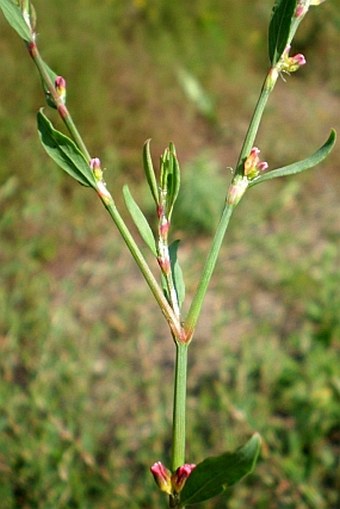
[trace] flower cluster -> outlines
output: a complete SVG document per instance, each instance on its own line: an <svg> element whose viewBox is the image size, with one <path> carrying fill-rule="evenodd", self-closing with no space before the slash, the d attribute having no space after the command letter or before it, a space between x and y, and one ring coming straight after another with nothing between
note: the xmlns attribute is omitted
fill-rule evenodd
<svg viewBox="0 0 340 509"><path fill-rule="evenodd" d="M310 5L315 6L319 5L325 1L326 0L299 0L295 11L295 16L297 17L301 17L305 15L309 9Z"/></svg>
<svg viewBox="0 0 340 509"><path fill-rule="evenodd" d="M303 54L299 53L289 57L290 45L288 45L282 55L280 60L278 64L278 68L279 72L283 72L289 74L298 70L302 66L306 64L306 60Z"/></svg>
<svg viewBox="0 0 340 509"><path fill-rule="evenodd" d="M151 466L150 470L154 477L156 483L161 490L169 495L174 495L179 493L183 488L188 478L193 470L197 466L194 464L185 464L177 468L177 469L173 474L159 461Z"/></svg>
<svg viewBox="0 0 340 509"><path fill-rule="evenodd" d="M97 191L100 197L106 205L112 202L112 197L110 193L106 188L106 184L103 178L103 171L101 167L101 163L100 158L96 157L91 159L89 164L94 176L96 183Z"/></svg>
<svg viewBox="0 0 340 509"><path fill-rule="evenodd" d="M248 180L252 180L258 176L262 172L268 169L268 163L264 161L260 161L260 156L259 158L260 151L257 147L253 147L250 152L244 163L244 176L246 176Z"/></svg>
<svg viewBox="0 0 340 509"><path fill-rule="evenodd" d="M55 89L59 97L63 103L64 105L66 101L66 80L61 76L57 76L55 80Z"/></svg>

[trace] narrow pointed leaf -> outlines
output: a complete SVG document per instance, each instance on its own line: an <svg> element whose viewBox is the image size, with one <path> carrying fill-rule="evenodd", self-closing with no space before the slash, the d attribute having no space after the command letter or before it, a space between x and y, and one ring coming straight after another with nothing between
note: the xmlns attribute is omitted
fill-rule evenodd
<svg viewBox="0 0 340 509"><path fill-rule="evenodd" d="M178 195L180 186L180 169L176 154L175 146L171 142L161 157L160 182L160 187L162 195L165 199L165 213L168 219L170 220L173 209L173 207Z"/></svg>
<svg viewBox="0 0 340 509"><path fill-rule="evenodd" d="M169 252L172 270L173 277L177 295L180 308L184 302L185 294L185 285L182 271L178 260L177 253L180 241L176 240L170 244L169 248Z"/></svg>
<svg viewBox="0 0 340 509"><path fill-rule="evenodd" d="M134 199L127 185L123 186L123 192L125 203L136 226L142 238L147 245L155 256L157 256L156 244L153 233L143 213Z"/></svg>
<svg viewBox="0 0 340 509"><path fill-rule="evenodd" d="M84 186L90 186L96 189L96 182L88 162L76 145L72 140L54 128L52 124L40 110L37 115L38 129L41 141L44 148L51 158L67 173Z"/></svg>
<svg viewBox="0 0 340 509"><path fill-rule="evenodd" d="M150 190L156 204L157 206L159 203L159 191L153 165L150 149L150 144L151 140L150 139L145 142L143 150L143 162L144 170Z"/></svg>
<svg viewBox="0 0 340 509"><path fill-rule="evenodd" d="M17 5L11 0L0 0L0 8L11 27L15 30L22 39L27 43L32 41L32 36L29 28L25 21L22 13L18 5Z"/></svg>
<svg viewBox="0 0 340 509"><path fill-rule="evenodd" d="M180 188L180 168L177 156L175 147L173 143L170 143L169 147L172 158L172 181L171 196L172 194L171 203L171 210L169 214L169 219L171 216L172 210L178 196Z"/></svg>
<svg viewBox="0 0 340 509"><path fill-rule="evenodd" d="M269 171L258 177L249 183L249 188L257 184L274 178L286 176L299 173L309 169L315 166L326 158L333 148L336 141L336 131L332 129L329 137L323 146L319 148L316 152L309 157L305 159L280 168Z"/></svg>
<svg viewBox="0 0 340 509"><path fill-rule="evenodd" d="M268 39L269 57L273 66L277 63L289 42L291 31L291 26L297 2L297 0L276 0L272 11L272 15L269 27Z"/></svg>
<svg viewBox="0 0 340 509"><path fill-rule="evenodd" d="M252 437L246 444L238 449L233 453L226 453L220 456L208 458L198 464L189 477L180 495L180 502L183 506L200 503L216 496L222 493L230 486L237 482L245 476L253 471L260 451L261 441L260 435L256 433Z"/></svg>

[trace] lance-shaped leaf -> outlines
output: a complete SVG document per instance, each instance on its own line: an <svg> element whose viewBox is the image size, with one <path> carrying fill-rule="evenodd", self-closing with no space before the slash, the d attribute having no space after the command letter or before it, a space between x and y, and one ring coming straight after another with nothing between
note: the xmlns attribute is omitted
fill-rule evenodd
<svg viewBox="0 0 340 509"><path fill-rule="evenodd" d="M87 161L82 153L71 139L55 129L52 124L42 112L40 109L37 116L38 128L41 141L44 148L51 158L67 173L84 186L88 186L96 188L96 182L88 162Z"/></svg>
<svg viewBox="0 0 340 509"><path fill-rule="evenodd" d="M315 166L319 163L326 158L333 148L336 141L336 131L332 129L329 137L322 147L321 147L313 154L309 157L305 159L280 168L270 171L259 176L253 180L249 182L249 188L257 184L274 178L286 176L299 173L309 169Z"/></svg>
<svg viewBox="0 0 340 509"><path fill-rule="evenodd" d="M20 9L18 5L11 0L0 0L0 8L11 27L13 28L24 41L28 43L32 41L32 35L29 27L26 22Z"/></svg>
<svg viewBox="0 0 340 509"><path fill-rule="evenodd" d="M153 233L149 224L140 208L134 199L127 185L123 186L123 192L125 203L136 226L142 238L146 244L150 249L155 256L157 256L157 252L155 240Z"/></svg>
<svg viewBox="0 0 340 509"><path fill-rule="evenodd" d="M178 260L177 253L179 245L180 240L176 240L170 244L169 248L169 252L171 264L173 278L177 295L179 306L181 307L184 301L185 295L185 285L182 271Z"/></svg>
<svg viewBox="0 0 340 509"><path fill-rule="evenodd" d="M201 503L222 493L230 486L237 482L245 476L253 471L260 451L261 441L259 434L254 434L252 438L243 446L232 453L226 453L220 456L208 458L197 465L188 478L184 487L180 494L180 502L182 506Z"/></svg>
<svg viewBox="0 0 340 509"><path fill-rule="evenodd" d="M291 27L296 6L298 0L276 0L273 8L272 15L269 27L268 40L269 56L272 66L276 64L290 41Z"/></svg>
<svg viewBox="0 0 340 509"><path fill-rule="evenodd" d="M150 149L150 144L151 140L149 138L145 143L143 149L143 162L144 170L150 190L156 204L157 206L159 203L159 191L152 160Z"/></svg>
<svg viewBox="0 0 340 509"><path fill-rule="evenodd" d="M179 191L180 187L180 169L176 153L175 146L171 142L168 148L164 152L161 158L161 165L160 186L163 193L166 199L166 209L165 213L168 219L170 220L172 213L174 204L178 196Z"/></svg>

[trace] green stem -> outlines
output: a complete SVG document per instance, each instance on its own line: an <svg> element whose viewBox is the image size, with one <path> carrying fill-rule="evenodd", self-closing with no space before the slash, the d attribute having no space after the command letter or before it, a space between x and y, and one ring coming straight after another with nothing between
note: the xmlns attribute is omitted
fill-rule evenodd
<svg viewBox="0 0 340 509"><path fill-rule="evenodd" d="M277 78L275 68L270 68L261 89L260 95L254 110L241 150L237 163L236 168L236 174L243 173L243 162L245 157L248 156L254 144L258 131L260 124L268 99L274 87Z"/></svg>
<svg viewBox="0 0 340 509"><path fill-rule="evenodd" d="M185 322L185 330L189 339L192 335L198 320L206 292L215 267L220 250L231 216L235 206L226 203L208 256L203 271L202 276L195 294ZM268 72L262 87L259 98L255 107L236 166L235 176L239 174L243 175L243 166L244 158L249 155L254 143L260 124L269 96L273 89L278 75L275 68L271 68Z"/></svg>
<svg viewBox="0 0 340 509"><path fill-rule="evenodd" d="M173 335L177 338L181 338L181 327L178 318L164 296L162 291L131 234L113 201L108 204L103 202L110 214L126 244L142 273L158 304L169 325ZM91 157L84 142L79 133L67 108L56 92L54 84L51 79L45 63L41 57L35 42L31 42L28 46L29 52L34 62L37 67L44 85L50 94L62 119L67 127L73 139L88 161L90 161Z"/></svg>
<svg viewBox="0 0 340 509"><path fill-rule="evenodd" d="M144 258L144 257L126 225L112 199L112 202L108 204L104 203L117 228L136 262L159 306L169 325L174 337L180 339L182 334L182 328L177 317L169 304L153 274Z"/></svg>
<svg viewBox="0 0 340 509"><path fill-rule="evenodd" d="M210 251L203 269L202 276L193 299L186 319L184 327L189 339L192 335L198 320L208 286L214 270L225 233L227 229L234 207L233 205L226 204L214 237Z"/></svg>
<svg viewBox="0 0 340 509"><path fill-rule="evenodd" d="M74 141L82 152L88 161L90 161L91 157L83 140L66 106L56 92L54 83L53 83L47 70L48 69L45 63L41 57L37 46L34 41L28 44L28 50L37 68L43 82L45 86L52 98L61 117Z"/></svg>
<svg viewBox="0 0 340 509"><path fill-rule="evenodd" d="M186 395L187 373L187 357L188 345L184 343L176 342L176 357L175 370L174 391L173 414L173 425L172 448L172 462L171 469L174 471L185 463L185 451L186 429Z"/></svg>

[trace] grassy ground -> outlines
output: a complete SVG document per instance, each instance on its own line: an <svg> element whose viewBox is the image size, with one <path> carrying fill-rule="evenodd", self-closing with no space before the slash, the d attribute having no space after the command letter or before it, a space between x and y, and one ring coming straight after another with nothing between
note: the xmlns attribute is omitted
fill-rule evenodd
<svg viewBox="0 0 340 509"><path fill-rule="evenodd" d="M0 498L3 509L36 508L127 509L161 507L164 502L157 493L147 468L156 460L169 461L173 348L165 326L140 277L94 194L73 183L48 161L37 140L34 113L43 104L37 76L19 41L1 18L0 195ZM240 444L256 429L264 436L263 454L255 474L225 496L204 505L211 509L239 509L248 506L258 509L336 509L339 489L339 282L339 148L323 166L295 179L265 184L250 192L235 214L191 350L189 380L188 459L191 463ZM265 33L272 1L232 2L205 0L198 2L91 0L47 2L37 0L40 48L51 67L68 78L69 104L93 155L99 155L108 169L105 176L119 203L121 183L128 181L150 215L152 211L141 180L140 153L144 139L151 137L156 158L170 139L174 141L183 167L183 186L175 219L175 236L182 239L180 257L186 276L188 297L193 293L224 195L229 166L233 166L267 65ZM339 127L339 1L332 1L313 11L297 39L297 50L306 53L309 66L279 85L268 109L258 142L271 167L306 156L326 139L329 127ZM178 76L179 68L195 77L209 96L211 106L208 112L188 99Z"/></svg>

